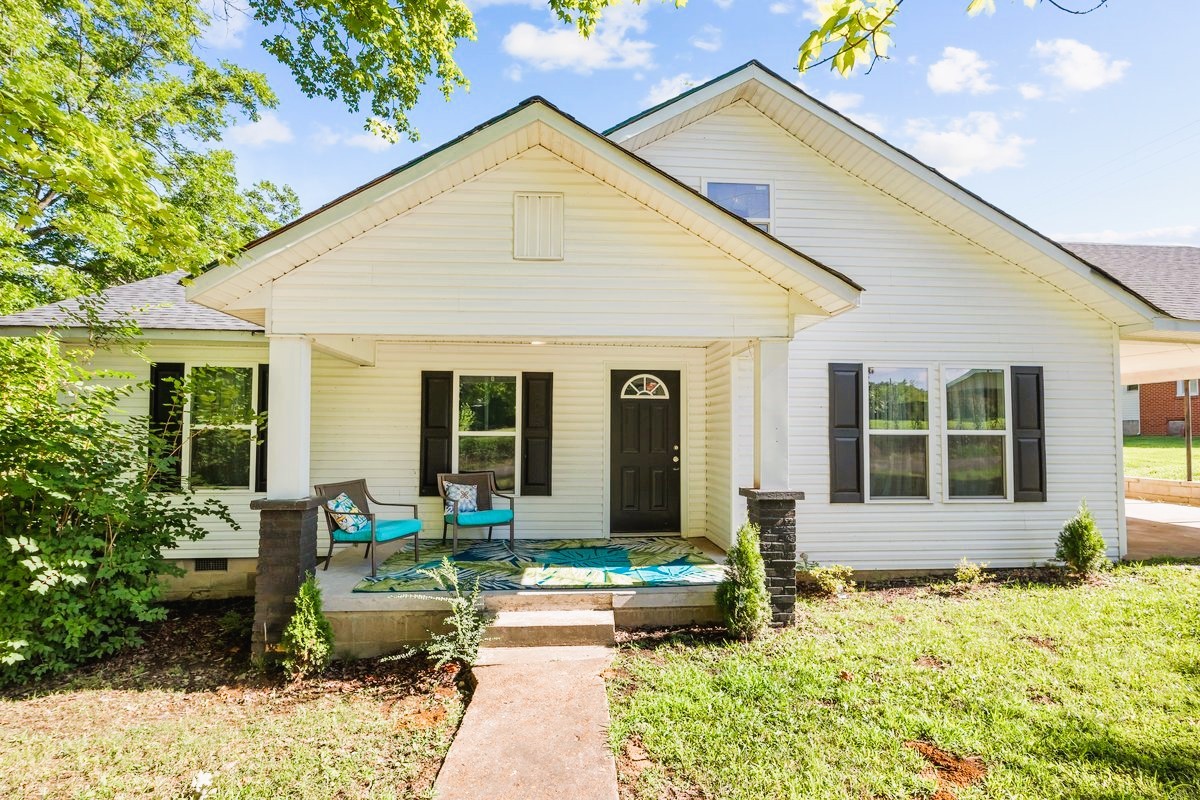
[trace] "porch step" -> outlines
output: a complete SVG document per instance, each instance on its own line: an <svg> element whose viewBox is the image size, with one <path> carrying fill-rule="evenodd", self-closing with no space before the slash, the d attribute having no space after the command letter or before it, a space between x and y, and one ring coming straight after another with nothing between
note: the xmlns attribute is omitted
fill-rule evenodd
<svg viewBox="0 0 1200 800"><path fill-rule="evenodd" d="M613 610L613 592L573 591L561 591L557 592L538 590L485 596L485 606L491 612L514 611L593 610Z"/></svg>
<svg viewBox="0 0 1200 800"><path fill-rule="evenodd" d="M474 667L495 666L517 664L535 664L612 658L613 650L612 646L588 645L570 645L566 646L492 647L485 646L480 648Z"/></svg>
<svg viewBox="0 0 1200 800"><path fill-rule="evenodd" d="M485 634L485 642L489 647L498 648L578 645L612 645L615 641L615 624L612 610L587 610L500 611Z"/></svg>

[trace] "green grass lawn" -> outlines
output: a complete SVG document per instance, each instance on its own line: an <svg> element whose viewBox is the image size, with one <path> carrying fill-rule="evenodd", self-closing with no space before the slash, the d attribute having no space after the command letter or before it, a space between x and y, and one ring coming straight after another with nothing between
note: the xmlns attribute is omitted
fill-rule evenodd
<svg viewBox="0 0 1200 800"><path fill-rule="evenodd" d="M1120 566L1097 584L1081 586L984 586L959 597L943 597L925 588L860 592L846 599L800 601L797 626L748 644L680 634L624 648L611 674L612 730L625 798L684 797L846 799L903 799L1200 798L1200 568L1192 565ZM980 757L987 774L965 787L946 782L913 747L926 742L962 758Z"/></svg>
<svg viewBox="0 0 1200 800"><path fill-rule="evenodd" d="M466 704L449 674L413 660L338 662L323 676L298 684L259 675L249 667L243 640L221 635L220 614L180 607L166 623L150 627L144 645L50 681L0 694L0 798L152 798L293 800L431 798L432 784ZM195 781L206 774L210 782L207 795Z"/></svg>
<svg viewBox="0 0 1200 800"><path fill-rule="evenodd" d="M1124 453L1125 475L1132 477L1142 477L1175 480L1184 480L1186 476L1185 445L1182 437L1166 436L1129 436L1124 438ZM1194 462L1196 474L1200 474L1200 436L1194 440Z"/></svg>

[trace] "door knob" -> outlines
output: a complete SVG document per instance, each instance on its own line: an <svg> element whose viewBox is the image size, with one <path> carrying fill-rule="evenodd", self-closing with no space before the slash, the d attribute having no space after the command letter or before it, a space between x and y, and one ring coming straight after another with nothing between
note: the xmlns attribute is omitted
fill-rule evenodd
<svg viewBox="0 0 1200 800"><path fill-rule="evenodd" d="M674 456L672 460L674 463L678 463L680 460L679 456Z"/></svg>

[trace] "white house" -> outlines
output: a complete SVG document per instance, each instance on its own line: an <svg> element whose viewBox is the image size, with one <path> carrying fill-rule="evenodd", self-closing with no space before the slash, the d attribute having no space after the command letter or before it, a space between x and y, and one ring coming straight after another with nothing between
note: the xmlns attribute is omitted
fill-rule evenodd
<svg viewBox="0 0 1200 800"><path fill-rule="evenodd" d="M598 134L537 97L248 245L233 265L211 268L184 289L173 274L108 292L113 308L138 307L154 366L111 352L100 359L155 382L200 367L216 367L247 405L269 410L267 446L255 447L253 430L228 434L186 451L181 475L226 500L242 521L240 533L215 526L205 540L180 547L180 560L251 565L259 552L252 498L302 498L318 483L365 476L376 495L418 501L425 520L442 515L432 480L437 472L487 467L518 495L520 537L598 537L645 531L708 539L724 547L746 512L741 486L804 492L796 507L796 548L811 559L869 569L945 568L965 557L1003 568L1050 559L1059 527L1086 497L1115 557L1125 550L1121 451L1121 340L1186 342L1200 337L1200 324L1177 316L814 99L754 61ZM9 335L65 322L60 304L0 319ZM495 421L461 425L459 407L484 396ZM205 424L195 408L183 424ZM133 400L143 414L154 396Z"/></svg>

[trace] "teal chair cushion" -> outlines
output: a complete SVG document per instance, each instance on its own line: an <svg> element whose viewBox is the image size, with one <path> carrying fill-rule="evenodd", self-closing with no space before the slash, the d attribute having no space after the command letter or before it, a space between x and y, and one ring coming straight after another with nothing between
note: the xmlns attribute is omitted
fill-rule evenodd
<svg viewBox="0 0 1200 800"><path fill-rule="evenodd" d="M458 514L458 526L463 527L478 527L510 524L514 517L512 509L496 509ZM443 519L449 523L454 523L454 518L452 514L445 514Z"/></svg>
<svg viewBox="0 0 1200 800"><path fill-rule="evenodd" d="M376 542L386 542L416 534L423 528L420 519L403 519L399 520L376 520ZM333 533L333 541L338 542L371 542L371 531L369 527L352 533L336 529Z"/></svg>

